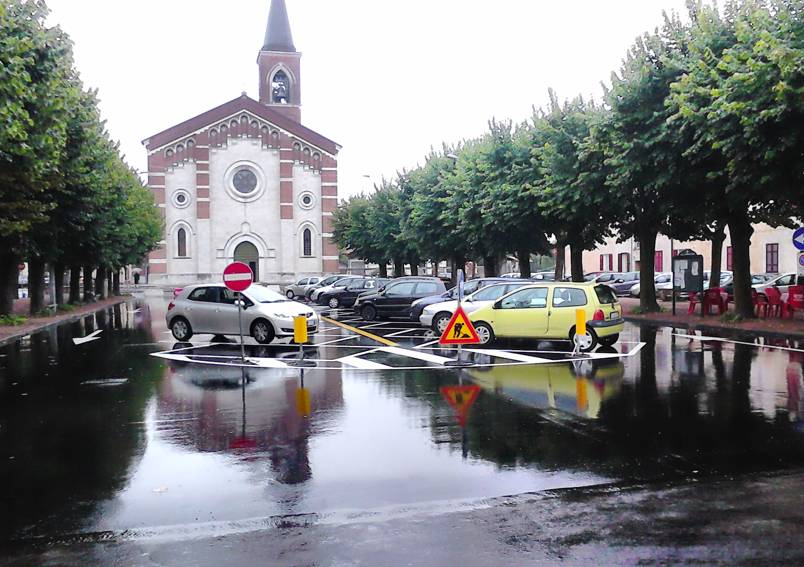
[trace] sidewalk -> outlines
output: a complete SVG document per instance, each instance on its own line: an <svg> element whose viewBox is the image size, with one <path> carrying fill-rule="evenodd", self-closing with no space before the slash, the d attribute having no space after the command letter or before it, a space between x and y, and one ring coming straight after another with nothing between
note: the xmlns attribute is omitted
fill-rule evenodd
<svg viewBox="0 0 804 567"><path fill-rule="evenodd" d="M28 335L55 324L80 318L87 315L124 302L129 296L115 296L92 303L79 305L71 312L59 312L51 316L37 317L29 317L25 324L16 326L0 325L0 345L7 343L20 337ZM14 314L26 315L30 299L20 299L14 301Z"/></svg>
<svg viewBox="0 0 804 567"><path fill-rule="evenodd" d="M624 319L635 322L650 322L693 330L710 331L724 330L745 332L773 336L779 336L804 339L804 320L798 316L792 319L786 318L769 317L739 322L724 322L718 314L704 317L700 315L700 308L692 315L688 314L688 301L678 301L676 305L676 315L672 316L672 303L659 301L659 304L665 311L659 313L635 314L631 312L639 306L639 299L627 297L620 299L623 309Z"/></svg>

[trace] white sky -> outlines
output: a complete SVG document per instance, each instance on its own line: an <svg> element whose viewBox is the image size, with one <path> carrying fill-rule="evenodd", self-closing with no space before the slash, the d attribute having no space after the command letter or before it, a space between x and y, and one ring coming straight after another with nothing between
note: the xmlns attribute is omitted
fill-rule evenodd
<svg viewBox="0 0 804 567"><path fill-rule="evenodd" d="M545 105L549 86L563 99L580 94L600 99L602 80L607 82L636 36L661 24L663 10L684 10L684 0L287 0L295 46L302 54L302 123L341 144L339 189L341 198L370 188L372 181L420 163L431 147L483 134L490 118L522 120L530 117L532 105ZM50 22L59 24L74 40L76 63L86 85L100 89L101 109L113 137L119 140L129 163L141 171L146 169L145 138L247 92L253 98L258 98L256 57L263 40L271 0L47 0L52 12Z"/></svg>

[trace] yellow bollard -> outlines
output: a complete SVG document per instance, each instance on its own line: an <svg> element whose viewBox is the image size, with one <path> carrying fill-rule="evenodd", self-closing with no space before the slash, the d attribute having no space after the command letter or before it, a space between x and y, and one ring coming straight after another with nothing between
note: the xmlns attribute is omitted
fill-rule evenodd
<svg viewBox="0 0 804 567"><path fill-rule="evenodd" d="M311 403L310 392L305 388L299 388L296 392L296 407L297 411L301 416L305 417L309 417L311 413Z"/></svg>
<svg viewBox="0 0 804 567"><path fill-rule="evenodd" d="M586 335L587 331L586 326L586 314L584 309L576 309L576 334L580 336Z"/></svg>
<svg viewBox="0 0 804 567"><path fill-rule="evenodd" d="M306 344L308 341L308 337L307 318L304 316L298 316L294 318L294 342L298 344Z"/></svg>

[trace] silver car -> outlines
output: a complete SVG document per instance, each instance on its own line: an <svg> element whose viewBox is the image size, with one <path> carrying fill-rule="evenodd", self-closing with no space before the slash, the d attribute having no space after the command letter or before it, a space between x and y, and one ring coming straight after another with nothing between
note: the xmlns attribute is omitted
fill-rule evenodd
<svg viewBox="0 0 804 567"><path fill-rule="evenodd" d="M295 283L284 286L284 292L288 299L292 299L297 296L303 298L308 290L319 283L324 277L306 277L299 280Z"/></svg>
<svg viewBox="0 0 804 567"><path fill-rule="evenodd" d="M239 335L240 331L238 317L237 294L221 284L187 286L169 305L166 317L166 322L174 337L179 341L188 341L194 334ZM245 304L242 313L242 329L244 335L251 335L259 344L266 344L278 337L291 337L294 333L294 318L298 316L306 316L309 335L316 333L320 324L318 315L310 307L288 299L279 293L258 285L252 285L249 289L242 293Z"/></svg>

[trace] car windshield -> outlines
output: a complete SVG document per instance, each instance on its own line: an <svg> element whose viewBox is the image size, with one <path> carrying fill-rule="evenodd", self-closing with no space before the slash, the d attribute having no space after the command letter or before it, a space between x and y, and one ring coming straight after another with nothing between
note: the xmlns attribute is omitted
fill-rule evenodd
<svg viewBox="0 0 804 567"><path fill-rule="evenodd" d="M321 281L320 284L323 288L323 286L327 286L337 281L343 277L341 276L330 276Z"/></svg>
<svg viewBox="0 0 804 567"><path fill-rule="evenodd" d="M260 286L253 285L244 293L247 297L256 303L271 303L286 302L291 301L284 296L270 289Z"/></svg>

